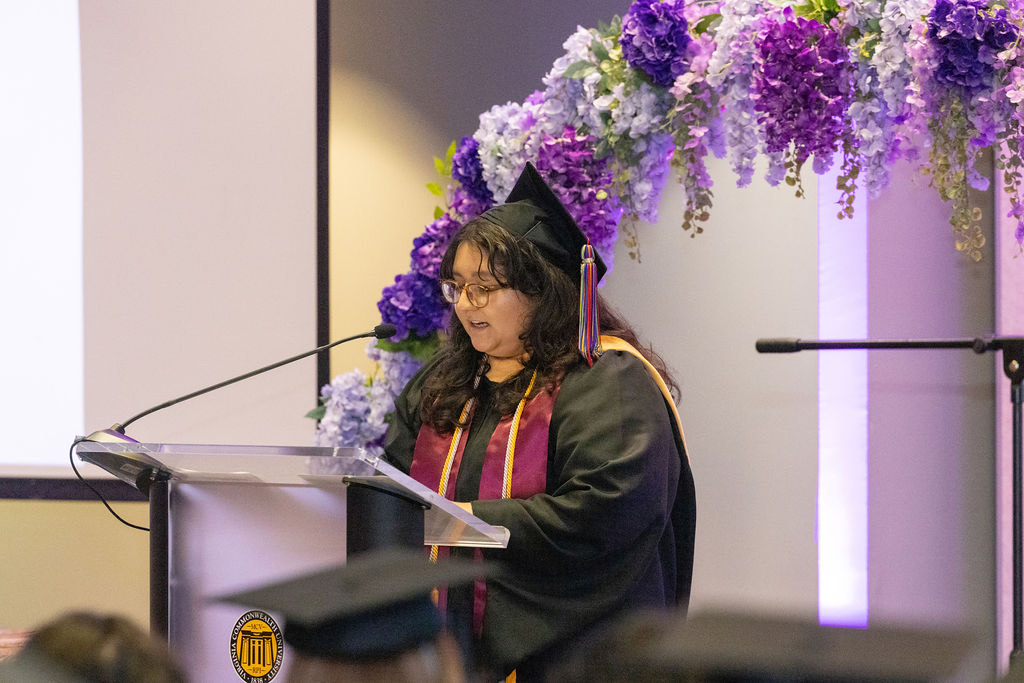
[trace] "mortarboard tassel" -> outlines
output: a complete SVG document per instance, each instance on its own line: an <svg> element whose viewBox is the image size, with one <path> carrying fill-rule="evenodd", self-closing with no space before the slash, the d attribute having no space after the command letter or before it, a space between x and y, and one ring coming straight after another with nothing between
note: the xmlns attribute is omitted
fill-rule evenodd
<svg viewBox="0 0 1024 683"><path fill-rule="evenodd" d="M598 326L597 281L595 262L596 253L593 246L589 242L581 249L580 284L580 314L578 340L578 349L591 367L600 352L600 338Z"/></svg>

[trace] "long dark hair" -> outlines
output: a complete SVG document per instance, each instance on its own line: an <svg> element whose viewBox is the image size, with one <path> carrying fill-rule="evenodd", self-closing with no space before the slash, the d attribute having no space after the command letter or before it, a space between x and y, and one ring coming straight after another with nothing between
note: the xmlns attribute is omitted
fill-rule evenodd
<svg viewBox="0 0 1024 683"><path fill-rule="evenodd" d="M451 278L456 251L461 244L473 245L484 255L492 275L501 286L516 289L531 300L534 312L521 338L528 357L526 368L538 370L538 385L543 388L553 387L570 368L583 361L577 347L579 308L578 286L568 275L548 261L530 241L517 238L505 229L481 217L470 221L452 240L441 262L440 275L441 279ZM420 406L421 420L443 434L454 432L464 405L473 395L477 373L488 369L483 355L476 350L458 318L452 314L448 336L438 353L437 363L424 384ZM620 337L638 349L663 377L674 395L678 397L678 388L661 358L651 349L641 344L632 327L598 295L601 333ZM522 372L496 386L493 405L502 416L511 415L526 391L532 372Z"/></svg>

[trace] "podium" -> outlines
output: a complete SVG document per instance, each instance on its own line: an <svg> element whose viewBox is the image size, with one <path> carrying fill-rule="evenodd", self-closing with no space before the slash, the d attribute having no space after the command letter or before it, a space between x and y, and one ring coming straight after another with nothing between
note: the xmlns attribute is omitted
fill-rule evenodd
<svg viewBox="0 0 1024 683"><path fill-rule="evenodd" d="M170 647L192 680L217 681L286 679L289 658L286 650L273 676L253 676L241 670L234 650L240 625L255 612L242 606L214 602L213 598L344 563L349 542L349 481L371 477L423 506L423 544L495 548L506 548L509 535L506 528L489 525L381 460L355 448L245 446L81 442L75 447L79 459L97 466L150 496L150 585L151 631L167 636Z"/></svg>

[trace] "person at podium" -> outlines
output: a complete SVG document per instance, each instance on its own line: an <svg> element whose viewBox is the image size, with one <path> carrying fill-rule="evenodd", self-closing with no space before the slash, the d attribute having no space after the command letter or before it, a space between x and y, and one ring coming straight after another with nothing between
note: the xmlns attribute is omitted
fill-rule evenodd
<svg viewBox="0 0 1024 683"><path fill-rule="evenodd" d="M474 553L504 565L501 575L475 585L440 593L439 599L460 642L472 655L478 670L523 681L542 680L546 669L589 633L629 608L687 609L692 571L696 495L681 427L670 390L674 385L660 357L641 346L628 324L600 300L595 287L606 268L568 212L532 165L528 163L506 201L467 223L452 241L441 263L441 292L454 308L450 330L438 353L412 380L398 399L384 447L388 461L490 524L509 528L510 540L506 550L452 550L452 554ZM442 555L449 549L433 548L432 555Z"/></svg>

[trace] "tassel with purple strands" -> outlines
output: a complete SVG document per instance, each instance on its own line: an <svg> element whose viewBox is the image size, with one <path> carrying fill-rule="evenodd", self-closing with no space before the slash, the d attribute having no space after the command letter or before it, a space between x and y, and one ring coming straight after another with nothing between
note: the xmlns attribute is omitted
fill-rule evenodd
<svg viewBox="0 0 1024 683"><path fill-rule="evenodd" d="M580 284L580 317L579 322L578 349L591 367L600 353L600 336L598 322L599 318L597 299L597 276L595 264L596 253L593 246L589 242L581 249Z"/></svg>

